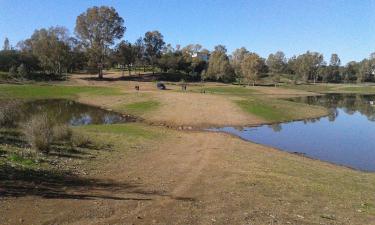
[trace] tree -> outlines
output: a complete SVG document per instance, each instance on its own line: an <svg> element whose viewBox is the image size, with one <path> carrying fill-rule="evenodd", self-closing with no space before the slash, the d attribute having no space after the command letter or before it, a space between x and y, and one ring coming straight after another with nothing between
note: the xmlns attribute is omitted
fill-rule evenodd
<svg viewBox="0 0 375 225"><path fill-rule="evenodd" d="M357 62L353 61L352 61L348 63L347 64L343 69L343 73L342 71L344 81L347 82L355 81L357 78L356 76L358 72L359 68L359 64Z"/></svg>
<svg viewBox="0 0 375 225"><path fill-rule="evenodd" d="M339 67L341 63L341 61L337 54L336 55L335 53L331 55L330 62L330 66L337 67Z"/></svg>
<svg viewBox="0 0 375 225"><path fill-rule="evenodd" d="M108 57L108 51L109 47L113 45L116 40L122 38L125 32L124 21L113 7L102 6L100 7L96 7L88 8L85 12L81 14L77 17L75 31L78 37L82 42L86 48L89 57L89 61L91 65L98 69L98 75L101 80L103 77L103 71L102 71L105 61Z"/></svg>
<svg viewBox="0 0 375 225"><path fill-rule="evenodd" d="M12 50L11 49L10 43L8 38L6 37L4 41L3 50L6 51Z"/></svg>
<svg viewBox="0 0 375 225"><path fill-rule="evenodd" d="M139 38L138 38L134 44L135 53L136 57L135 60L135 64L138 66L143 66L145 73L145 60L146 62L145 55L145 47L142 36Z"/></svg>
<svg viewBox="0 0 375 225"><path fill-rule="evenodd" d="M162 50L165 44L164 40L163 39L163 35L158 31L150 31L145 33L145 36L143 40L145 45L145 51L147 59L152 66L153 73L154 75L154 68L158 60L161 56Z"/></svg>
<svg viewBox="0 0 375 225"><path fill-rule="evenodd" d="M28 71L25 65L23 64L21 64L17 69L18 76L22 78L25 78L27 76L28 72Z"/></svg>
<svg viewBox="0 0 375 225"><path fill-rule="evenodd" d="M232 53L232 57L231 62L233 67L236 74L236 77L240 78L243 77L242 71L241 69L241 65L246 55L247 56L250 52L244 47L240 47L242 48L237 49Z"/></svg>
<svg viewBox="0 0 375 225"><path fill-rule="evenodd" d="M360 64L357 75L357 82L364 82L372 80L374 75L375 69L375 59L364 59Z"/></svg>
<svg viewBox="0 0 375 225"><path fill-rule="evenodd" d="M261 71L263 67L264 63L260 57L255 53L251 53L247 55L246 55L241 65L241 69L244 77L248 82L249 85L251 81L253 84L254 87L256 82L260 77Z"/></svg>
<svg viewBox="0 0 375 225"><path fill-rule="evenodd" d="M67 28L62 27L50 27L49 29L45 29L35 30L31 37L24 42L23 47L25 52L29 51L38 58L40 66L46 72L61 75L63 71L66 71L69 63L69 54L70 50L69 48L68 41L69 37Z"/></svg>
<svg viewBox="0 0 375 225"><path fill-rule="evenodd" d="M270 54L268 57L266 61L266 65L268 66L269 70L272 74L278 74L283 73L286 67L287 61L285 55L282 51L279 51L274 54Z"/></svg>
<svg viewBox="0 0 375 225"><path fill-rule="evenodd" d="M323 62L323 57L320 53L307 51L307 52L297 57L294 62L294 67L296 75L303 79L306 83L307 82L311 79L313 79L315 84L318 77L317 74L317 69L321 66L324 61Z"/></svg>
<svg viewBox="0 0 375 225"><path fill-rule="evenodd" d="M226 47L222 45L218 45L212 53L209 60L208 67L208 68L203 78L205 79L216 80L220 80L226 82L232 81L234 77L235 74L233 69L230 64L229 59L226 53Z"/></svg>
<svg viewBox="0 0 375 225"><path fill-rule="evenodd" d="M269 70L271 73L272 78L275 84L275 87L280 81L280 74L284 72L286 68L287 64L287 61L285 55L282 51L279 51L274 54L270 54L267 59L266 62L267 67L268 65Z"/></svg>
<svg viewBox="0 0 375 225"><path fill-rule="evenodd" d="M116 62L124 67L126 65L128 69L129 75L130 77L131 73L131 66L135 63L137 55L135 46L134 46L130 43L126 41L122 41L116 46L115 53Z"/></svg>

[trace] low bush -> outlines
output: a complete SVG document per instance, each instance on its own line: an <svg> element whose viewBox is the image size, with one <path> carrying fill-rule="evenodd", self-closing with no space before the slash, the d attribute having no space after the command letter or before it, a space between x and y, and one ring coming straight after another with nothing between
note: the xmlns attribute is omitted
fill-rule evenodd
<svg viewBox="0 0 375 225"><path fill-rule="evenodd" d="M61 124L63 125L58 125L53 127L53 137L54 141L71 141L72 139L73 133L70 127L66 124Z"/></svg>
<svg viewBox="0 0 375 225"><path fill-rule="evenodd" d="M83 148L87 148L93 145L93 143L88 135L83 134L79 133L74 133L74 135L72 137L72 143L74 146Z"/></svg>
<svg viewBox="0 0 375 225"><path fill-rule="evenodd" d="M44 153L48 153L54 137L53 134L53 123L49 118L47 114L39 114L41 115L36 115L34 116L24 125L23 132L25 136L27 142L36 150Z"/></svg>

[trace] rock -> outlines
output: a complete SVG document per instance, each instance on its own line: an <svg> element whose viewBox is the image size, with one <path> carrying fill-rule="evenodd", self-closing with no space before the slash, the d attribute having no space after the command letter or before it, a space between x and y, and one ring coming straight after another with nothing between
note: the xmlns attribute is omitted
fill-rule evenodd
<svg viewBox="0 0 375 225"><path fill-rule="evenodd" d="M304 219L304 216L300 215L297 215L298 218L303 219Z"/></svg>

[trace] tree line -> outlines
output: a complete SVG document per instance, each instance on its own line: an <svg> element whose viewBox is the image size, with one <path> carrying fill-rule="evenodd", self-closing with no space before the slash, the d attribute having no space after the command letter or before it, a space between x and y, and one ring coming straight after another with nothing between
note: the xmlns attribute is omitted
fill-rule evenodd
<svg viewBox="0 0 375 225"><path fill-rule="evenodd" d="M45 77L63 78L65 74L82 71L97 73L99 78L103 78L103 69L116 68L128 71L129 75L136 69L151 69L153 73L157 70L164 73L177 74L182 74L188 79L194 81L202 80L228 82L237 82L255 85L262 77L269 77L276 84L280 82L281 77L287 77L294 82L365 82L374 81L375 67L375 53L360 62L353 61L341 66L341 60L337 54L332 54L328 63L321 53L308 51L305 53L288 59L282 51L270 54L267 58L263 58L256 53L251 52L244 47L236 49L232 54L228 54L226 47L218 44L211 52L198 44L190 44L184 47L178 45L174 47L170 44L165 43L163 35L158 31L149 31L132 43L123 39L126 30L125 21L113 7L102 6L89 8L77 17L73 37L69 32L67 28L58 26L36 30L28 39L19 42L15 47L11 46L9 40L5 39L3 48L0 52L0 71L8 72L9 76L13 78L32 78L33 73Z"/></svg>

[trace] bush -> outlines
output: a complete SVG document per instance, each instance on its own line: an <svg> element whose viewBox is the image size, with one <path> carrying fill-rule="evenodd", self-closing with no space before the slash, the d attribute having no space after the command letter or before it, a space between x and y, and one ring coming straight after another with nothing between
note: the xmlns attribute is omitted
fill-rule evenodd
<svg viewBox="0 0 375 225"><path fill-rule="evenodd" d="M72 138L72 144L77 147L85 148L89 147L93 145L92 141L91 141L89 136L82 134L79 133L75 133Z"/></svg>
<svg viewBox="0 0 375 225"><path fill-rule="evenodd" d="M49 119L48 115L44 113L45 114L36 115L31 118L25 125L23 131L24 134L27 141L35 150L40 151L46 153L48 153L53 140L53 124L51 120Z"/></svg>
<svg viewBox="0 0 375 225"><path fill-rule="evenodd" d="M17 73L19 77L24 78L28 75L28 72L26 66L23 64L21 64L17 69Z"/></svg>
<svg viewBox="0 0 375 225"><path fill-rule="evenodd" d="M0 113L0 126L3 127L15 127L18 119L21 113L20 104L20 102L16 101L9 101L1 104Z"/></svg>
<svg viewBox="0 0 375 225"><path fill-rule="evenodd" d="M73 134L71 129L68 125L64 124L62 125L54 126L53 129L53 139L56 141L70 141L72 140L72 136Z"/></svg>

